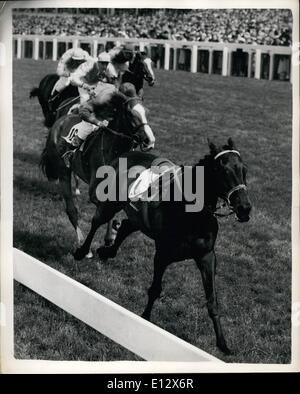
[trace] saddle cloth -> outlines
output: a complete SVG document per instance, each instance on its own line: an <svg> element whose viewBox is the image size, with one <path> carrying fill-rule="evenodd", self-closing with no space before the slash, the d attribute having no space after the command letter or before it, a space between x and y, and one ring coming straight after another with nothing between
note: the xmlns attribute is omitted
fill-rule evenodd
<svg viewBox="0 0 300 394"><path fill-rule="evenodd" d="M144 170L138 177L135 181L133 181L129 187L128 194L130 201L134 202L139 200L146 201L155 201L160 200L159 194L171 183L174 178L175 174L179 172L182 169L167 159L155 159L150 168Z"/></svg>
<svg viewBox="0 0 300 394"><path fill-rule="evenodd" d="M150 235L152 231L151 229L149 213L149 204L153 210L154 209L158 208L163 200L164 193L168 191L168 185L174 182L176 174L180 173L182 169L167 159L156 158L152 163L152 166L141 173L136 180L133 181L129 187L128 194L131 208L140 213L141 217L141 224L146 232ZM169 175L165 177L164 175Z"/></svg>

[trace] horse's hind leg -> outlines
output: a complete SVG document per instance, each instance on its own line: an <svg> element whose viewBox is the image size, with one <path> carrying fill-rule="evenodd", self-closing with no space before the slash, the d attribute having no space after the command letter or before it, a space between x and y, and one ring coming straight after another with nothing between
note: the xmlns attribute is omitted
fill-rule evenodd
<svg viewBox="0 0 300 394"><path fill-rule="evenodd" d="M72 193L71 178L71 173L68 169L64 174L60 176L59 181L61 188L61 192L66 204L66 212L76 232L77 237L78 245L81 245L84 240L83 234L78 224L78 211L75 205L74 200ZM92 252L88 251L90 257L92 257L91 253Z"/></svg>
<svg viewBox="0 0 300 394"><path fill-rule="evenodd" d="M142 317L148 320L150 320L152 308L155 301L160 295L160 294L162 290L162 278L165 271L167 267L170 263L170 261L166 261L166 259L158 254L157 252L154 258L154 269L153 280L151 285L148 291L148 302L144 311L142 315Z"/></svg>
<svg viewBox="0 0 300 394"><path fill-rule="evenodd" d="M207 302L208 313L213 322L215 332L217 340L217 345L219 349L227 355L231 354L231 352L227 346L221 325L219 314L217 297L215 285L215 277L216 259L214 251L211 251L204 256L205 257L195 259L197 265L200 270L206 296Z"/></svg>
<svg viewBox="0 0 300 394"><path fill-rule="evenodd" d="M133 232L138 230L138 228L133 225L129 219L124 219L121 224L120 228L118 230L116 238L114 242L111 246L104 246L100 247L97 251L99 258L104 260L106 259L115 257L119 248L124 240Z"/></svg>

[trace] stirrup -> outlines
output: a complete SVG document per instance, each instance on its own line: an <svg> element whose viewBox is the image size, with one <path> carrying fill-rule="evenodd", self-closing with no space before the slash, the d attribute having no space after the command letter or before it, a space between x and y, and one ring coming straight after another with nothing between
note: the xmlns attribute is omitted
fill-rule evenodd
<svg viewBox="0 0 300 394"><path fill-rule="evenodd" d="M66 152L61 156L64 161L67 168L70 168L71 166L71 160L76 150L76 149L72 150L69 150Z"/></svg>

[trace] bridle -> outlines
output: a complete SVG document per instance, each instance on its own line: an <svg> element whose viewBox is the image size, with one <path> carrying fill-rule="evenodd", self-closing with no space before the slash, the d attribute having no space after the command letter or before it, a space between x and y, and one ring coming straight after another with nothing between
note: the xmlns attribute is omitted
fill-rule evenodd
<svg viewBox="0 0 300 394"><path fill-rule="evenodd" d="M234 213L233 207L230 201L230 197L236 192L240 190L247 190L247 186L244 184L240 184L232 188L222 196L221 197L224 201L226 206L230 211L226 214L214 213L215 216L224 217L228 216ZM240 153L236 150L224 150L215 155L214 160L216 160L223 155L228 153L232 153L237 154L240 158ZM223 207L224 205L220 205L215 209L217 210Z"/></svg>

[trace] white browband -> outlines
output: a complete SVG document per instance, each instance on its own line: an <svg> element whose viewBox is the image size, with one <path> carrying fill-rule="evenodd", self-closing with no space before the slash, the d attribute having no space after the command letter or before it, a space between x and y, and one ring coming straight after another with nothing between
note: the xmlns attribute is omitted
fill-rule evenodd
<svg viewBox="0 0 300 394"><path fill-rule="evenodd" d="M226 150L219 152L214 158L215 160L221 156L227 153L236 153L239 157L240 155L240 153L236 150Z"/></svg>

